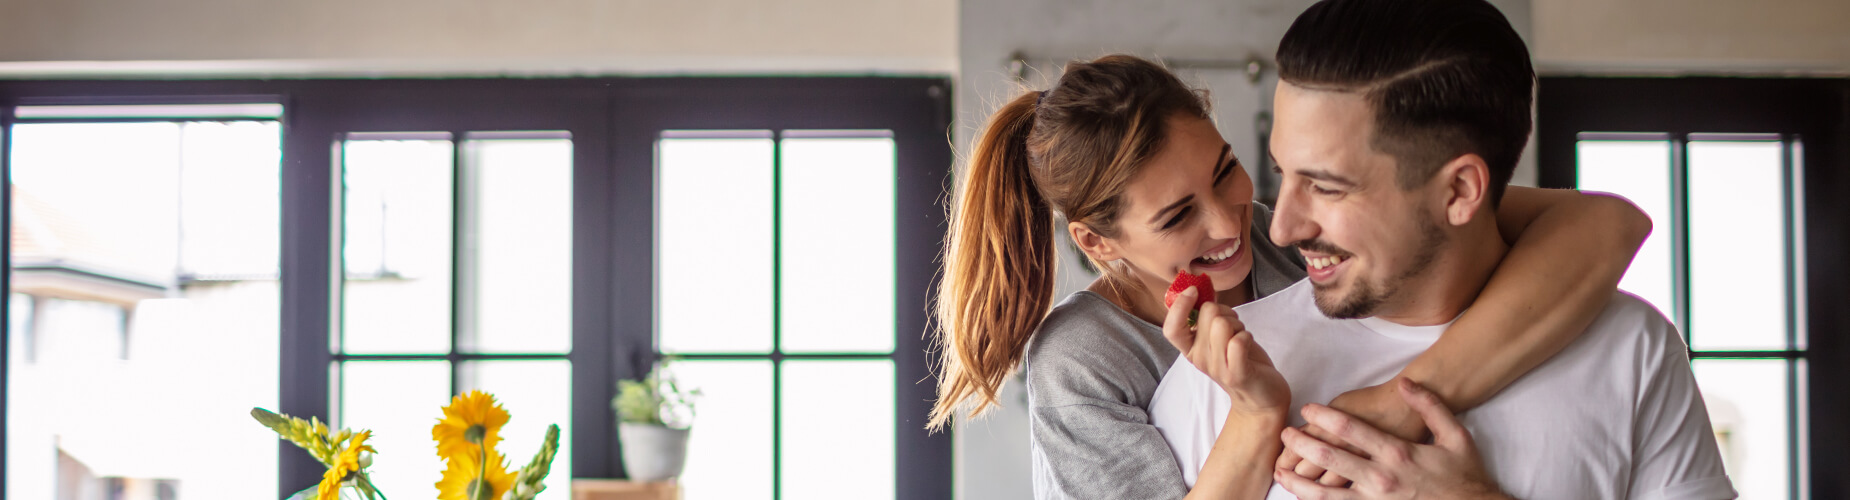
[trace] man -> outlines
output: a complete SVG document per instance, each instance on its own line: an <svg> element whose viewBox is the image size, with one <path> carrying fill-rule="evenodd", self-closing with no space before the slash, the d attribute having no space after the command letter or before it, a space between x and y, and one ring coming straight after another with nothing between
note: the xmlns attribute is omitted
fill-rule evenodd
<svg viewBox="0 0 1850 500"><path fill-rule="evenodd" d="M1407 383L1401 389L1436 433L1434 446L1396 440L1320 404L1346 391L1385 382L1433 343L1476 297L1507 250L1495 224L1495 210L1528 136L1534 77L1526 48L1499 11L1481 0L1323 0L1301 15L1281 41L1272 149L1284 181L1270 233L1275 242L1297 248L1311 264L1307 281L1235 309L1290 386L1293 426L1316 423L1369 455L1355 455L1289 428L1282 435L1289 449L1356 482L1351 489L1337 489L1279 470L1269 498L1444 495L1455 497L1561 499L1675 498L1733 499L1680 335L1656 310L1635 297L1617 292L1580 339L1454 423L1434 398ZM1182 361L1166 375L1151 404L1150 414L1191 478L1218 432L1211 419L1228 409L1229 396L1198 370Z"/></svg>

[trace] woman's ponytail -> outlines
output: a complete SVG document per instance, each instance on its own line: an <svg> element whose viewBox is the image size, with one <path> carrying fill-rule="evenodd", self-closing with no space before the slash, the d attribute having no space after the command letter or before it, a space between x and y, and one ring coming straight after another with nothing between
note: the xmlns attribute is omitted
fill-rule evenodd
<svg viewBox="0 0 1850 500"><path fill-rule="evenodd" d="M992 116L974 145L962 187L958 209L954 212L945 255L945 273L935 307L939 326L935 343L940 355L938 398L929 418L928 429L941 430L967 402L972 417L995 405L1000 388L1022 359L1029 340L1052 305L1054 287L1053 210L1034 183L1028 146L1041 93L1027 92L1011 100Z"/></svg>

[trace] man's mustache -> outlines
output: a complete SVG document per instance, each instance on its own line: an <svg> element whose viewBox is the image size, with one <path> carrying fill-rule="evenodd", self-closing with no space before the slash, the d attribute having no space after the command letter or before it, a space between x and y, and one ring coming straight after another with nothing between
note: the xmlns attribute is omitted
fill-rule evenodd
<svg viewBox="0 0 1850 500"><path fill-rule="evenodd" d="M1350 253L1335 245L1319 239L1309 239L1300 241L1290 244L1302 252L1311 252L1334 256L1349 257Z"/></svg>

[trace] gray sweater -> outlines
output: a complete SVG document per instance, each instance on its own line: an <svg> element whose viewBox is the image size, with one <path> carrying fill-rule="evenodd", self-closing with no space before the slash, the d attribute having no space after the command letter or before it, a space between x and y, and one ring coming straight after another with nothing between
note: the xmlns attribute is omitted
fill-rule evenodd
<svg viewBox="0 0 1850 500"><path fill-rule="evenodd" d="M1161 379L1180 353L1163 337L1160 326L1142 320L1095 293L1080 290L1054 307L1030 341L1024 362L1028 389L1035 498L1044 499L1169 499L1185 497L1187 489L1169 447L1150 421L1146 410ZM1269 208L1255 202L1253 227L1247 240L1255 261L1250 279L1257 298L1279 291L1306 277L1299 253L1273 245L1268 235L1272 215Z"/></svg>

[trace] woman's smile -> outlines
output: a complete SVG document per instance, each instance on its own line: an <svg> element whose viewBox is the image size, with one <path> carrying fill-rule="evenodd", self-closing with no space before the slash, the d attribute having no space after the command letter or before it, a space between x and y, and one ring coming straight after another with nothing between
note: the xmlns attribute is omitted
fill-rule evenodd
<svg viewBox="0 0 1850 500"><path fill-rule="evenodd" d="M1243 239L1235 237L1190 261L1189 268L1195 273L1223 271L1230 269L1244 260L1249 253L1243 243Z"/></svg>

